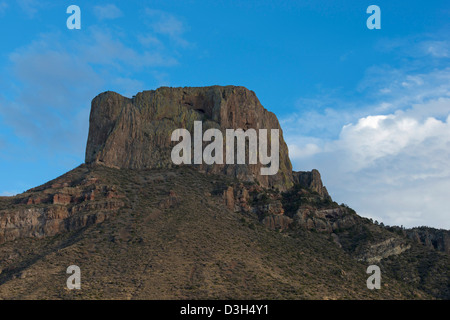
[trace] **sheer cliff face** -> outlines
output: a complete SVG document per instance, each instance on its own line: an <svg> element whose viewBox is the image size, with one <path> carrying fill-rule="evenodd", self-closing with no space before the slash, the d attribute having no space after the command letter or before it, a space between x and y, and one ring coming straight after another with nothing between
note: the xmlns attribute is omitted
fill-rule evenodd
<svg viewBox="0 0 450 320"><path fill-rule="evenodd" d="M278 121L275 115L264 108L260 103L254 92L242 87L228 86L224 87L214 86L194 88L173 88L163 87L156 90L140 92L132 100L113 92L104 92L92 100L89 134L87 145L85 162L102 164L110 167L135 169L158 168L170 168L174 166L171 159L172 148L179 142L171 142L171 134L175 129L185 128L193 135L194 121L202 121L203 132L210 128L218 128L223 132L225 146L225 129L232 129L268 129L279 129L280 134L279 149L279 172L274 175L260 175L261 164L233 165L235 164L194 165L200 170L213 173L223 173L243 180L259 182L264 187L274 187L284 191L293 185L292 168L288 155L288 150Z"/></svg>

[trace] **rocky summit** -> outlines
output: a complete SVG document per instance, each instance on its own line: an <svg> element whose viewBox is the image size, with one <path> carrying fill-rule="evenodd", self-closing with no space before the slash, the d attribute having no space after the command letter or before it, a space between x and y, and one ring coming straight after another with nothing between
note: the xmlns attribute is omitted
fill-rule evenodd
<svg viewBox="0 0 450 320"><path fill-rule="evenodd" d="M285 190L293 185L292 166L289 159L287 146L283 139L279 123L275 115L264 108L259 101L254 92L242 87L229 86L225 87L213 86L196 88L171 88L163 87L156 90L142 92L130 99L113 92L106 92L99 95L92 101L89 132L86 153L86 164L99 163L110 167L135 169L172 168L171 152L174 144L171 140L171 134L175 129L184 128L193 133L194 121L202 121L203 130L215 128L225 132L226 129L280 129L280 169L276 175L260 175L261 164L233 165L226 164L198 165L199 170L214 173L223 173L247 181L256 181L265 187L274 187Z"/></svg>
<svg viewBox="0 0 450 320"><path fill-rule="evenodd" d="M450 299L450 231L425 227L409 229L383 225L360 216L347 205L334 202L323 184L319 171L293 171L277 117L263 107L254 93L246 88L231 86L214 86L198 88L163 88L142 92L129 99L113 92L100 93L92 102L85 163L49 182L12 197L0 197L0 299ZM171 160L171 133L178 128L193 129L194 121L201 121L203 129L280 129L280 165L277 175L259 175L261 164L174 165ZM381 268L381 289L368 290L366 269L374 264ZM67 285L67 267L76 265L81 271L81 288L71 290Z"/></svg>

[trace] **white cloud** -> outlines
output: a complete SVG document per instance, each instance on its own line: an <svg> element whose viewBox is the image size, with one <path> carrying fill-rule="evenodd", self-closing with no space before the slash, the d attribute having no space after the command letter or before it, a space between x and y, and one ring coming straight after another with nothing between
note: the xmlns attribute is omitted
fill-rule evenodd
<svg viewBox="0 0 450 320"><path fill-rule="evenodd" d="M186 32L187 27L180 19L169 13L164 11L147 8L145 10L145 14L150 17L150 26L152 27L153 31L159 34L167 36L177 44L183 47L187 47L191 45L188 41L183 38L183 34Z"/></svg>
<svg viewBox="0 0 450 320"><path fill-rule="evenodd" d="M112 4L109 4L105 5L99 5L94 7L94 12L98 19L103 20L115 19L120 17L123 15L122 12L116 5Z"/></svg>
<svg viewBox="0 0 450 320"><path fill-rule="evenodd" d="M441 58L446 58L450 57L450 42L448 41L426 41L421 44L421 47L424 52L434 57Z"/></svg>
<svg viewBox="0 0 450 320"><path fill-rule="evenodd" d="M348 125L343 127L339 138L332 147L341 149L347 152L352 171L358 171L367 167L373 166L378 159L391 157L395 157L402 153L404 156L408 151L423 159L427 155L431 146L437 141L444 146L447 142L450 143L450 128L449 117L444 122L431 117L422 120L414 118L414 111L407 112L399 111L393 114L383 115L369 116L359 119L357 123ZM423 108L432 107L436 104L444 103L450 106L450 99L445 99L441 101L433 101L420 106Z"/></svg>
<svg viewBox="0 0 450 320"><path fill-rule="evenodd" d="M96 28L92 28L92 32L89 38L85 40L83 45L80 46L79 53L80 57L89 63L104 65L113 65L116 67L123 65L131 66L137 68L163 66L172 66L178 63L176 59L171 56L166 52L163 52L153 47L147 50L137 51L129 46L125 45L119 38L113 36L109 31Z"/></svg>
<svg viewBox="0 0 450 320"><path fill-rule="evenodd" d="M387 111L387 106L391 106L393 111L395 109L409 108L412 104L424 102L426 100L438 97L450 97L450 89L448 85L450 82L450 67L446 67L436 68L430 71L424 72L414 72L404 68L392 68L388 66L374 66L367 70L364 78L357 88L359 92L364 93L366 99L376 101L370 108L377 104L377 108L383 108ZM366 101L365 106L369 105Z"/></svg>
<svg viewBox="0 0 450 320"><path fill-rule="evenodd" d="M403 38L397 38L383 39L378 42L376 48L383 52L389 52L398 54L402 58L406 57L432 59L450 58L450 41L448 40L448 32L442 31L434 35L427 35L428 39L423 40L423 35L416 34ZM431 61L422 61L423 65ZM416 64L418 61L414 61Z"/></svg>
<svg viewBox="0 0 450 320"><path fill-rule="evenodd" d="M156 32L172 36L178 36L184 33L184 27L182 22L173 15L163 11L154 9L146 8L145 13L151 17L155 19L151 24Z"/></svg>
<svg viewBox="0 0 450 320"><path fill-rule="evenodd" d="M368 91L373 103L361 103L358 113L346 108L342 110L334 109L319 113L303 113L304 118L298 118L299 115L289 116L289 121L282 121L285 136L289 147L291 159L295 170L320 169L325 184L333 198L339 202L344 202L355 208L359 214L371 217L387 224L408 226L427 225L439 228L450 228L450 198L447 193L450 188L450 68L445 68L419 73L410 73L406 70L385 67L371 69L359 88ZM329 124L336 130L335 134L324 135L298 127L320 120L323 127ZM388 90L380 92L379 88L387 88Z"/></svg>
<svg viewBox="0 0 450 320"><path fill-rule="evenodd" d="M289 144L289 154L291 159L298 159L307 158L313 156L318 153L322 152L322 149L317 144L309 142L305 142L305 144L298 144L299 140L297 140L297 144Z"/></svg>

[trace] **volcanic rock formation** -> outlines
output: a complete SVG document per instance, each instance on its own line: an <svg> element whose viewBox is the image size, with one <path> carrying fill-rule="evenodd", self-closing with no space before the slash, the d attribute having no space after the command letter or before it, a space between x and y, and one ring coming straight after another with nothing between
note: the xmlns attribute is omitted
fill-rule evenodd
<svg viewBox="0 0 450 320"><path fill-rule="evenodd" d="M229 86L211 86L213 87L183 88L173 88L163 87L156 90L140 92L131 99L122 96L114 92L106 92L99 95L92 101L89 134L86 151L86 164L99 163L110 167L135 169L172 168L171 151L175 143L171 141L171 134L175 129L184 128L193 133L194 121L202 121L203 131L212 128L220 129L224 134L226 129L268 129L280 129L279 172L275 175L260 175L261 164L251 164L239 165L231 164L197 165L198 169L212 173L224 173L245 181L258 181L262 186L286 190L293 185L292 166L289 159L287 146L283 139L282 131L275 115L264 108L259 101L254 92L243 87Z"/></svg>

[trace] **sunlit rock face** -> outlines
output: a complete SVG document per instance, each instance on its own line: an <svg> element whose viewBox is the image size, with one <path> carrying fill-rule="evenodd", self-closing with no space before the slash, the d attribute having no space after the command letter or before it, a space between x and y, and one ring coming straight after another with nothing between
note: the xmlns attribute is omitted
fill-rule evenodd
<svg viewBox="0 0 450 320"><path fill-rule="evenodd" d="M212 128L220 129L225 136L225 129L258 129L279 129L279 171L273 175L261 175L262 163L248 164L248 150L245 164L218 164L208 165L204 164L194 165L200 170L213 173L224 173L245 181L256 181L265 187L287 190L293 185L292 166L288 156L288 149L283 137L280 125L275 115L264 108L259 101L254 92L243 87L229 86L210 86L212 87L182 88L172 88L164 87L154 90L141 92L130 99L113 92L104 92L93 99L91 108L89 134L86 152L86 164L97 163L111 167L137 169L160 168L170 168L174 166L171 157L171 151L176 143L170 140L173 130L184 128L193 133L194 121L201 121L203 131Z"/></svg>

